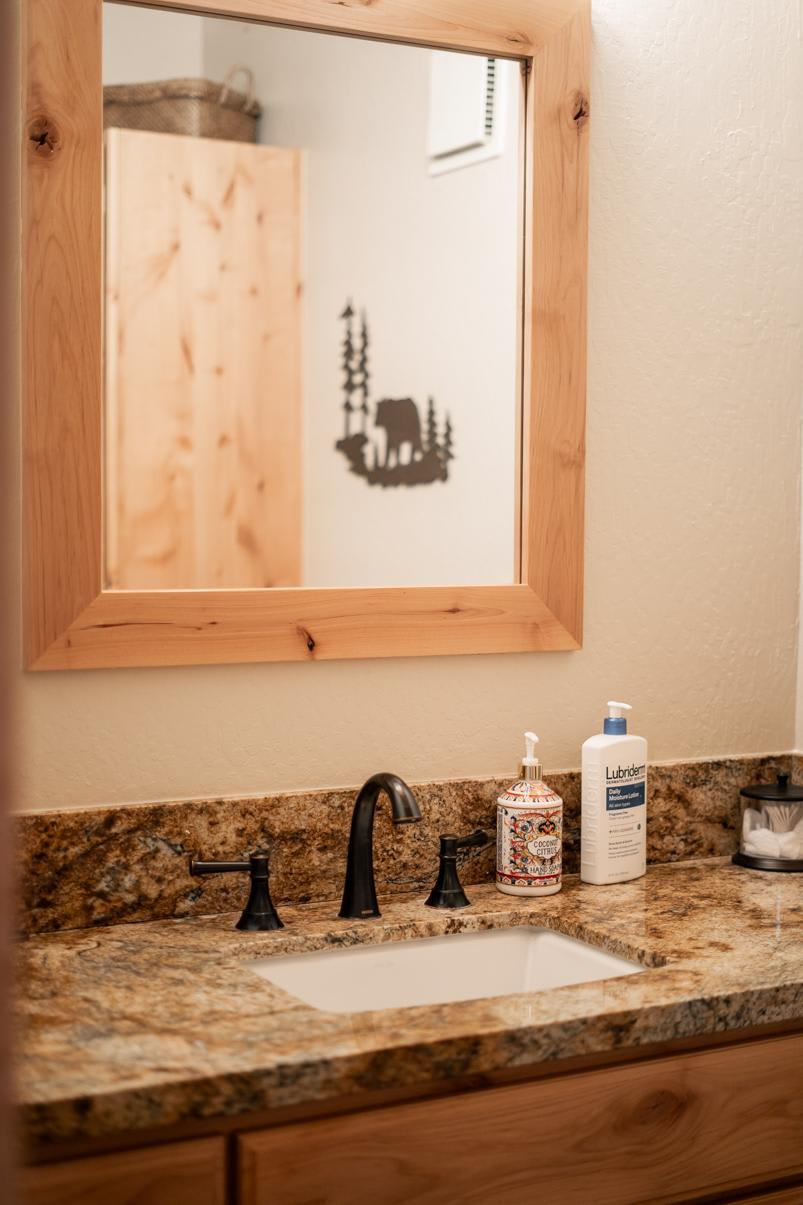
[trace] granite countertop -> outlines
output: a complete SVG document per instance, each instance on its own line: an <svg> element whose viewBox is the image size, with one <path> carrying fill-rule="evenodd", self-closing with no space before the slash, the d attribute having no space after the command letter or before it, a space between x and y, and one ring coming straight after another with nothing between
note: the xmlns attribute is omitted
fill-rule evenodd
<svg viewBox="0 0 803 1205"><path fill-rule="evenodd" d="M37 1145L155 1127L183 1120L222 1117L288 1105L322 1103L354 1092L430 1085L435 1081L534 1066L546 1061L803 1018L803 884L800 876L751 872L718 858L650 867L645 879L600 889L569 877L561 894L535 899L504 896L488 884L470 888L472 907L453 913L434 912L419 897L380 897L383 916L370 922L338 920L336 903L283 907L284 931L252 935L234 930L235 914L67 931L32 938L20 945L18 1094L28 1139ZM318 1012L240 966L252 957L519 924L542 924L645 964L646 973L536 993L351 1015Z"/></svg>

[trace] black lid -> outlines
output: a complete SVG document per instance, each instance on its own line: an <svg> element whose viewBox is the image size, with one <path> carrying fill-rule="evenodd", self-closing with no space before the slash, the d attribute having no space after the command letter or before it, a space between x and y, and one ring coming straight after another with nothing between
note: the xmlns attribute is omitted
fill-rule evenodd
<svg viewBox="0 0 803 1205"><path fill-rule="evenodd" d="M803 785L790 783L788 773L779 773L775 784L755 785L744 788L740 791L741 795L749 798L770 801L796 802L803 801Z"/></svg>

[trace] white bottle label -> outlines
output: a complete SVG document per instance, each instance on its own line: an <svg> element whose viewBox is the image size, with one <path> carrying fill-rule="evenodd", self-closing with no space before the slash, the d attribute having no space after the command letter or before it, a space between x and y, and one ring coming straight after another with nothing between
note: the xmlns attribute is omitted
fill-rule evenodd
<svg viewBox="0 0 803 1205"><path fill-rule="evenodd" d="M605 805L608 822L608 843L607 856L614 864L633 858L643 861L646 817L646 764L630 764L606 767L605 778Z"/></svg>
<svg viewBox="0 0 803 1205"><path fill-rule="evenodd" d="M497 882L510 886L527 887L546 887L560 885L562 858L562 804L551 806L547 799L542 807L509 808L500 803L498 809Z"/></svg>

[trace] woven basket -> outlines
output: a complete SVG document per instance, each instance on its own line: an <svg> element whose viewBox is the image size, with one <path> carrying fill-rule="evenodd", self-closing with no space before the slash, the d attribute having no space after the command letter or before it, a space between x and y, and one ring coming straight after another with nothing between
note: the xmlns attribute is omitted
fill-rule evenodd
<svg viewBox="0 0 803 1205"><path fill-rule="evenodd" d="M248 68L237 66L231 70L222 84L203 79L177 79L148 83L104 86L104 127L117 127L246 142L256 142L257 122L261 114L261 108L254 98L252 74ZM247 76L246 93L234 90L230 82L238 72Z"/></svg>

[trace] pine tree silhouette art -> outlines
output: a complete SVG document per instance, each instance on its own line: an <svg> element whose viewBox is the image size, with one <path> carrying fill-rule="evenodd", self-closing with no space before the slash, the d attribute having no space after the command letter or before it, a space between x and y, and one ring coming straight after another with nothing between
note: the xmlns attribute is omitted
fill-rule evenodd
<svg viewBox="0 0 803 1205"><path fill-rule="evenodd" d="M369 406L371 374L369 364L371 344L367 315L364 309L359 312L358 346L355 347L355 311L350 298L339 316L344 325L340 362L342 374L344 436L335 443L336 450L346 458L350 472L365 479L369 485L388 487L425 485L449 480L448 462L454 458L452 425L448 414L445 419L442 436L434 396L428 395L425 421L414 398L410 396L383 396ZM352 414L360 414L359 431L351 432ZM382 432L378 442L373 436L374 428ZM370 435L368 429L371 409L374 413Z"/></svg>
<svg viewBox="0 0 803 1205"><path fill-rule="evenodd" d="M438 444L437 427L434 400L431 394L428 399L428 404L426 426L426 451L437 450Z"/></svg>
<svg viewBox="0 0 803 1205"><path fill-rule="evenodd" d="M453 432L450 419L447 413L445 422L443 439L440 450L441 461L445 465L454 458L453 445Z"/></svg>
<svg viewBox="0 0 803 1205"><path fill-rule="evenodd" d="M361 413L361 432L365 434L369 409L368 401L370 374L368 366L368 359L369 337L365 312L364 309L361 313L360 326L360 347L357 368L361 398L361 404L359 408Z"/></svg>
<svg viewBox="0 0 803 1205"><path fill-rule="evenodd" d="M348 439L350 435L350 421L354 407L351 400L356 388L354 372L354 352L352 322L354 312L350 299L340 317L346 324L342 348L341 365L343 373L343 381L344 399L343 408L345 416L344 421L344 438Z"/></svg>

